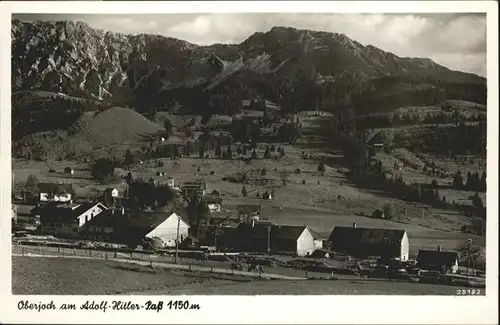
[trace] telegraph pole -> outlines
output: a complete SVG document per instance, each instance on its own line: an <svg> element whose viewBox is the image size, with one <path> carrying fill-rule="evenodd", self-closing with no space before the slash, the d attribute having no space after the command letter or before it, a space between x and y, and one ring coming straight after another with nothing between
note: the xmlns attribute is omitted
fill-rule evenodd
<svg viewBox="0 0 500 325"><path fill-rule="evenodd" d="M216 226L215 227L214 236L214 240L215 252L217 252L217 242L218 230Z"/></svg>
<svg viewBox="0 0 500 325"><path fill-rule="evenodd" d="M471 257L471 253L472 239L468 239L467 241L468 245L467 252L467 280L469 280L469 272Z"/></svg>
<svg viewBox="0 0 500 325"><path fill-rule="evenodd" d="M269 256L270 254L270 238L271 226L268 226L268 236L267 240L268 238L267 245L267 252Z"/></svg>
<svg viewBox="0 0 500 325"><path fill-rule="evenodd" d="M178 254L179 246L179 234L180 222L180 218L181 217L177 216L177 223L176 240L176 245L175 258L174 262L177 263Z"/></svg>

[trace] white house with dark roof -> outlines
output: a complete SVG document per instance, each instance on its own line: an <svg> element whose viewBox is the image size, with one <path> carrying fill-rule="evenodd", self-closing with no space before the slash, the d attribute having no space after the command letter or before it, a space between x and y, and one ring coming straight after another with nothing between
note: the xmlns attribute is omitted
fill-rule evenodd
<svg viewBox="0 0 500 325"><path fill-rule="evenodd" d="M168 214L164 220L145 235L146 238L154 240L154 239L161 240L161 246L166 247L175 247L177 238L178 238L180 243L181 242L188 237L189 230L190 226L188 222L175 213L170 213L172 214Z"/></svg>
<svg viewBox="0 0 500 325"><path fill-rule="evenodd" d="M72 197L73 189L71 184L55 183L38 183L39 199L40 202L72 202Z"/></svg>
<svg viewBox="0 0 500 325"><path fill-rule="evenodd" d="M82 230L84 229L84 225L94 218L108 210L103 204L90 202L86 203L77 204L59 203L50 203L39 207L38 213L40 214L41 228L42 233L50 235L65 237L79 237Z"/></svg>
<svg viewBox="0 0 500 325"><path fill-rule="evenodd" d="M233 238L233 245L236 250L258 252L267 252L268 250L276 254L292 254L298 256L309 256L316 250L322 248L322 240L320 244L317 240L317 233L307 226L287 225L279 225L271 223L264 223L257 222L250 224L240 224L235 230Z"/></svg>

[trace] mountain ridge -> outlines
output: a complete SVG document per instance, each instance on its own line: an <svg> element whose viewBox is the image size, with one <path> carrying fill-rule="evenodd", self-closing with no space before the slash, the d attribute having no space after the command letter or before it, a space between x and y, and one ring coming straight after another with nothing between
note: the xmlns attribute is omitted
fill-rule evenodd
<svg viewBox="0 0 500 325"><path fill-rule="evenodd" d="M409 85L405 91L420 92L423 85L437 94L428 95L424 102L435 100L440 90L448 91L453 99L462 99L485 102L486 79L477 75L451 70L425 58L402 58L371 45L365 46L343 34L276 26L265 32L256 32L238 44L217 44L202 46L175 38L143 33L137 34L116 33L90 27L87 23L67 21L44 21L24 22L13 19L12 24L12 91L44 91L131 107L140 112L168 109L175 102L180 102L191 113L203 114L202 107L210 112L229 113L238 109L219 108L228 105L238 106L236 102L246 97L262 95L287 107L296 104L310 108L320 102L332 102L328 110L344 106L371 107L376 98L402 85ZM467 88L464 94L459 93L463 86Z"/></svg>

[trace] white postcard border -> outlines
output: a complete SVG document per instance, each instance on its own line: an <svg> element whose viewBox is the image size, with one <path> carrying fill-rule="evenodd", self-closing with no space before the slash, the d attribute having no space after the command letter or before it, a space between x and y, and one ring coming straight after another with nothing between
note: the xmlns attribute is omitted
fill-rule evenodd
<svg viewBox="0 0 500 325"><path fill-rule="evenodd" d="M400 324L404 323L421 324L468 324L495 323L498 319L498 262L498 150L497 142L498 134L498 4L494 1L370 1L362 2L352 1L286 2L282 1L258 2L135 2L44 2L4 2L0 4L1 73L0 146L0 207L1 215L0 260L3 266L0 271L0 322L73 323L262 323L319 323ZM487 171L488 175L487 208L487 282L486 297L390 296L11 296L10 190L11 176L10 145L11 138L10 87L10 35L11 13L163 13L251 12L320 12L375 13L487 12L487 54L488 118ZM200 304L201 309L197 311L164 311L160 313L145 311L100 312L80 311L71 312L55 311L35 312L19 311L17 305L20 300L49 302L53 300L56 305L70 302L78 305L88 300L106 300L111 301L116 299L143 303L148 300L154 301L185 300Z"/></svg>

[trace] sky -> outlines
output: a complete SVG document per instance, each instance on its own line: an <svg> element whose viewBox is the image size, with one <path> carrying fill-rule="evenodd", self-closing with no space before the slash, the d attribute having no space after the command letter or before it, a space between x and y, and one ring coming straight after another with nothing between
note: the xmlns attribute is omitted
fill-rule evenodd
<svg viewBox="0 0 500 325"><path fill-rule="evenodd" d="M486 76L486 14L447 13L431 14L343 14L259 13L226 14L220 13L208 13L206 14L138 14L134 15L90 14L25 14L13 15L13 18L25 21L42 20L63 20L82 21L88 23L91 27L115 32L131 34L144 33L157 34L182 39L198 45L210 45L216 43L240 43L256 32L265 32L276 26L280 26L340 33L344 34L364 45L372 45L402 57L430 58L436 62L451 69Z"/></svg>

